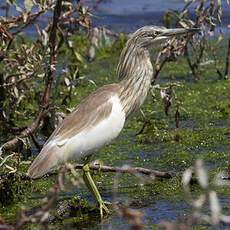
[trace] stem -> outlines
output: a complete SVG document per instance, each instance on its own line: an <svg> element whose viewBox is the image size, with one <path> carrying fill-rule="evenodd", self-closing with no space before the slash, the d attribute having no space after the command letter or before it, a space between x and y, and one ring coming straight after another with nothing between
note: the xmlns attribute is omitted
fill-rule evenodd
<svg viewBox="0 0 230 230"><path fill-rule="evenodd" d="M161 70L166 63L167 62L167 58L165 57L161 63L160 60L160 56L161 56L160 54L157 58L155 65L155 71L152 78L151 84L152 86L154 85L157 78Z"/></svg>
<svg viewBox="0 0 230 230"><path fill-rule="evenodd" d="M199 80L200 79L197 73L197 66L194 62L193 64L191 58L189 54L188 48L186 45L185 50L185 56L188 64L192 72L192 74L195 80Z"/></svg>
<svg viewBox="0 0 230 230"><path fill-rule="evenodd" d="M228 48L226 58L226 62L225 69L224 78L227 79L228 77L229 70L229 66L230 52L230 36L228 39Z"/></svg>

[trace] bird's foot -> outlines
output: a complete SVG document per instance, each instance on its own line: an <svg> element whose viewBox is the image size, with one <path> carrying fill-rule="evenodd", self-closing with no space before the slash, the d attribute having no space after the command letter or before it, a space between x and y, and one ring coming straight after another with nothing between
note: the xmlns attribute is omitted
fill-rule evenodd
<svg viewBox="0 0 230 230"><path fill-rule="evenodd" d="M108 215L110 213L109 208L105 205L111 205L111 203L110 202L106 202L106 201L101 200L99 201L98 202L100 212L100 216L102 220L105 212L105 215Z"/></svg>

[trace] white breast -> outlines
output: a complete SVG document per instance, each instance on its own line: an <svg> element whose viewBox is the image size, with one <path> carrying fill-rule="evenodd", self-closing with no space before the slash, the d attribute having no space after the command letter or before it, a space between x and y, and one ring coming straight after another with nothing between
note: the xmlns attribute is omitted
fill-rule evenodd
<svg viewBox="0 0 230 230"><path fill-rule="evenodd" d="M119 98L116 96L110 98L111 103L113 104L111 113L107 119L103 120L96 125L89 129L84 130L75 136L70 139L65 145L64 152L63 156L60 156L64 162L70 159L78 159L82 158L96 150L98 148L103 146L107 144L117 137L121 131L124 125L125 121L125 113L122 108Z"/></svg>

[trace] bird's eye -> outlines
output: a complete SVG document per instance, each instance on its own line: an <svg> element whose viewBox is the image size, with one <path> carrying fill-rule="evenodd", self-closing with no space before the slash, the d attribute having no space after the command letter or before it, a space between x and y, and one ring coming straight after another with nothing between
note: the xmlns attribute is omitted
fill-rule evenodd
<svg viewBox="0 0 230 230"><path fill-rule="evenodd" d="M157 32L155 32L157 31L153 32L152 36L155 37L157 36Z"/></svg>

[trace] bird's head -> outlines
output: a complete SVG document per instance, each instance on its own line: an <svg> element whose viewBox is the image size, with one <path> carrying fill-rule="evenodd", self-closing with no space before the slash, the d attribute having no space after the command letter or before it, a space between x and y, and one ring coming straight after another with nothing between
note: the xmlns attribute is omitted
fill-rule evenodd
<svg viewBox="0 0 230 230"><path fill-rule="evenodd" d="M154 26L144 26L139 29L131 35L130 39L127 42L121 54L117 70L120 81L122 78L132 77L136 71L137 72L138 67L150 67L145 63L148 61L149 55L147 55L147 52L144 52L145 56L140 53L147 48L164 43L169 39L176 36L181 36L190 33L195 33L200 31L200 29L196 28L187 29L183 28L168 29L164 27ZM141 60L144 64L140 65Z"/></svg>
<svg viewBox="0 0 230 230"><path fill-rule="evenodd" d="M182 28L168 29L164 27L156 26L145 26L139 29L132 35L131 40L133 42L138 46L141 47L149 47L157 43L162 43L171 38L171 37L184 35L185 34L198 32L199 30L198 28L194 28L188 29Z"/></svg>

